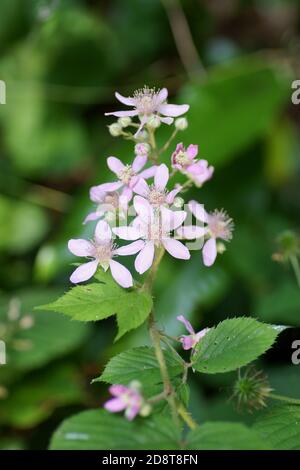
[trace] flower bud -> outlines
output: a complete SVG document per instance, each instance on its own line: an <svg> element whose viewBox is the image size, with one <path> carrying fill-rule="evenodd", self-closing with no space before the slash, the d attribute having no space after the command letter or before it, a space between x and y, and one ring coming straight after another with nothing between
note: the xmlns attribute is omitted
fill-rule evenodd
<svg viewBox="0 0 300 470"><path fill-rule="evenodd" d="M130 117L126 116L124 117L122 117L118 119L118 124L123 128L124 128L128 127L131 123L132 121Z"/></svg>
<svg viewBox="0 0 300 470"><path fill-rule="evenodd" d="M174 124L175 124L176 129L181 131L185 130L188 126L188 122L186 118L185 117L181 117L176 119Z"/></svg>
<svg viewBox="0 0 300 470"><path fill-rule="evenodd" d="M238 378L235 383L233 389L233 393L232 397L236 399L237 401L238 408L246 408L249 412L262 408L266 405L266 400L269 396L272 391L269 385L267 377L260 371L255 370L253 367L249 367L243 375L239 372Z"/></svg>
<svg viewBox="0 0 300 470"><path fill-rule="evenodd" d="M138 381L138 380L134 380L130 382L129 387L131 389L133 389L139 391L141 390L142 386L141 382Z"/></svg>
<svg viewBox="0 0 300 470"><path fill-rule="evenodd" d="M34 324L34 320L32 316L30 315L24 315L26 316L22 317L19 323L21 329L30 329Z"/></svg>
<svg viewBox="0 0 300 470"><path fill-rule="evenodd" d="M161 123L160 118L156 115L152 114L154 115L151 115L147 122L147 124L150 128L155 129L159 127Z"/></svg>
<svg viewBox="0 0 300 470"><path fill-rule="evenodd" d="M108 126L108 128L110 133L113 137L117 137L121 135L122 133L122 128L120 124L118 123L114 123Z"/></svg>
<svg viewBox="0 0 300 470"><path fill-rule="evenodd" d="M219 254L223 254L226 250L226 247L224 243L220 242L218 242L217 245L217 251Z"/></svg>
<svg viewBox="0 0 300 470"><path fill-rule="evenodd" d="M151 149L150 145L147 143L139 143L135 145L135 149L134 150L136 155L147 156L148 156L149 153Z"/></svg>
<svg viewBox="0 0 300 470"><path fill-rule="evenodd" d="M140 416L145 417L149 416L152 410L152 408L150 404L146 403L145 403L140 410L139 413Z"/></svg>
<svg viewBox="0 0 300 470"><path fill-rule="evenodd" d="M183 198L179 197L175 197L174 201L173 203L176 208L182 208L185 202Z"/></svg>
<svg viewBox="0 0 300 470"><path fill-rule="evenodd" d="M143 142L147 141L149 136L148 132L144 129L136 136L136 140L140 141L138 142Z"/></svg>

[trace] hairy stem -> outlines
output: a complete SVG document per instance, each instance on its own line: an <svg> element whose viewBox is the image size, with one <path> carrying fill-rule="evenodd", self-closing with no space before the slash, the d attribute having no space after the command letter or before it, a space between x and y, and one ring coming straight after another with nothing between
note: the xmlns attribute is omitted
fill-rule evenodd
<svg viewBox="0 0 300 470"><path fill-rule="evenodd" d="M297 399L280 395L275 394L271 393L270 395L269 393L269 398L276 400L281 401L292 404L300 405L300 399Z"/></svg>

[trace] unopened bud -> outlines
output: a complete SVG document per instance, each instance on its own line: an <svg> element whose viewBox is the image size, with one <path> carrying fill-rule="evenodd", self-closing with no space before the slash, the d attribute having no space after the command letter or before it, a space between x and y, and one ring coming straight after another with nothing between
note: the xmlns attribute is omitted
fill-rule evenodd
<svg viewBox="0 0 300 470"><path fill-rule="evenodd" d="M217 251L219 254L223 254L226 250L226 247L224 243L220 242L218 242L217 245Z"/></svg>
<svg viewBox="0 0 300 470"><path fill-rule="evenodd" d="M136 155L147 156L148 156L149 153L151 149L150 145L147 143L139 143L135 145L135 149L134 150Z"/></svg>
<svg viewBox="0 0 300 470"><path fill-rule="evenodd" d="M117 137L121 135L122 133L122 128L120 124L118 123L114 123L108 126L108 128L110 133L113 137Z"/></svg>
<svg viewBox="0 0 300 470"><path fill-rule="evenodd" d="M153 114L149 119L148 118L147 124L150 128L154 129L158 128L161 124L161 122L159 116Z"/></svg>
<svg viewBox="0 0 300 470"><path fill-rule="evenodd" d="M143 142L148 140L149 135L147 131L145 129L140 132L139 133L136 137L136 140L140 141L138 142Z"/></svg>
<svg viewBox="0 0 300 470"><path fill-rule="evenodd" d="M182 208L185 202L183 198L179 197L175 197L174 201L173 203L176 208Z"/></svg>
<svg viewBox="0 0 300 470"><path fill-rule="evenodd" d="M143 417L145 417L149 416L152 410L152 408L150 404L146 403L141 407L141 408L139 412L139 415Z"/></svg>
<svg viewBox="0 0 300 470"><path fill-rule="evenodd" d="M142 386L141 382L138 381L138 380L134 380L130 382L129 387L129 388L139 391L141 390Z"/></svg>
<svg viewBox="0 0 300 470"><path fill-rule="evenodd" d="M181 131L185 130L188 126L188 122L186 118L185 117L181 117L176 119L174 124L175 124L176 129L177 129Z"/></svg>
<svg viewBox="0 0 300 470"><path fill-rule="evenodd" d="M26 315L20 320L19 324L22 329L30 329L34 324L34 320L32 316L30 315Z"/></svg>
<svg viewBox="0 0 300 470"><path fill-rule="evenodd" d="M130 117L126 116L124 117L122 117L118 119L118 124L123 128L124 128L128 127L131 123L132 121Z"/></svg>

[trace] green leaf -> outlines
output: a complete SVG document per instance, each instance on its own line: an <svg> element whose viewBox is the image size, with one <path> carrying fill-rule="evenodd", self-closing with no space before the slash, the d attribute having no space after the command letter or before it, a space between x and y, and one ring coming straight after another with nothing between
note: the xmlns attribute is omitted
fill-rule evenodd
<svg viewBox="0 0 300 470"><path fill-rule="evenodd" d="M186 142L196 142L201 135L201 147L206 159L215 166L223 164L233 158L240 152L259 138L265 135L289 96L290 80L283 68L277 67L257 59L258 58L245 57L217 67L209 74L208 79L201 83L188 85L180 98L180 102L189 103L190 109L188 117L189 121L189 126L185 133ZM216 140L216 130L218 136Z"/></svg>
<svg viewBox="0 0 300 470"><path fill-rule="evenodd" d="M61 364L53 366L33 377L28 375L27 378L9 389L8 398L0 401L0 417L1 423L24 429L34 426L51 416L54 409L60 406L81 403L83 399L83 393L80 376L74 366Z"/></svg>
<svg viewBox="0 0 300 470"><path fill-rule="evenodd" d="M39 307L39 309L54 311L70 316L72 319L85 322L90 321L95 321L107 318L113 315L117 315L117 320L119 331L116 339L118 339L128 331L137 327L143 323L148 316L152 308L153 303L151 295L144 291L131 290L131 291L122 288L113 281L109 273L103 274L99 272L96 277L102 282L78 286L73 288L53 303Z"/></svg>
<svg viewBox="0 0 300 470"><path fill-rule="evenodd" d="M80 413L66 420L62 424L54 434L51 441L50 449L55 450L132 450L149 449L164 450L179 449L178 444L180 437L176 428L171 418L163 416L154 416L150 418L137 418L134 422L129 422L122 416L113 415L103 410L91 410Z"/></svg>
<svg viewBox="0 0 300 470"><path fill-rule="evenodd" d="M243 366L254 360L272 346L279 332L270 325L263 324L252 318L241 317L225 320L209 331L199 343L193 360L195 369L200 372L211 373L227 372Z"/></svg>
<svg viewBox="0 0 300 470"><path fill-rule="evenodd" d="M118 354L110 360L106 366L104 371L100 377L95 379L93 382L103 381L111 384L116 383L127 384L133 380L139 380L144 386L151 385L161 382L161 377L160 372L153 348L145 347L137 347ZM167 363L169 373L172 378L180 374L183 370L182 364L168 351L164 351L165 358Z"/></svg>
<svg viewBox="0 0 300 470"><path fill-rule="evenodd" d="M188 434L187 441L187 448L193 450L257 450L266 449L262 439L260 437L256 432L239 423L219 422L207 422L197 428Z"/></svg>
<svg viewBox="0 0 300 470"><path fill-rule="evenodd" d="M279 405L267 410L255 424L254 428L258 434L260 434L266 444L271 446L275 449L280 450L300 450L300 406L296 405L287 405Z"/></svg>

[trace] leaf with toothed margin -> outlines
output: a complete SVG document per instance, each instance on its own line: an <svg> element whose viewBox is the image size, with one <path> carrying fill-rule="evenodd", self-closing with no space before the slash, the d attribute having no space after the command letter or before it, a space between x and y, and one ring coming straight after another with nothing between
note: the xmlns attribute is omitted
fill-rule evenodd
<svg viewBox="0 0 300 470"><path fill-rule="evenodd" d="M77 286L71 289L56 301L52 303L38 307L38 309L54 311L69 316L74 320L86 322L104 319L114 315L117 317L118 331L117 340L126 333L126 332L139 326L144 322L150 313L153 305L153 301L151 295L145 291L133 289L124 289L114 282L110 274L99 271L95 277L101 282Z"/></svg>

